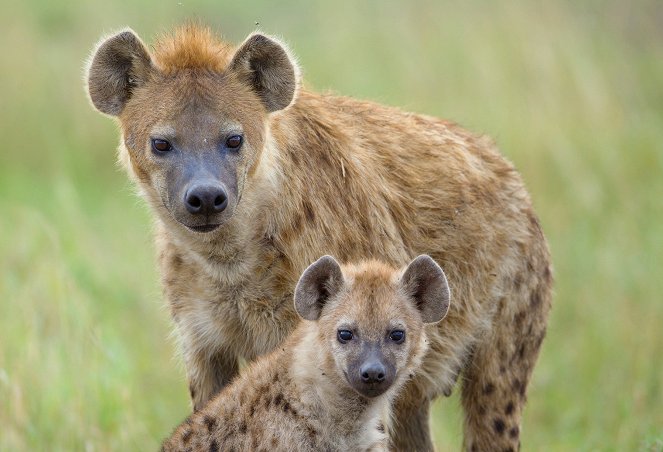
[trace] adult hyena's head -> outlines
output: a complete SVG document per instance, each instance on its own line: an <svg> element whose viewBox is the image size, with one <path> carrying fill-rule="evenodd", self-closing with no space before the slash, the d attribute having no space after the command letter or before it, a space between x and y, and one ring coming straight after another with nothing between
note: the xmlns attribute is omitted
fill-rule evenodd
<svg viewBox="0 0 663 452"><path fill-rule="evenodd" d="M298 70L287 50L275 39L254 33L237 49L215 39L208 29L186 25L170 37L162 38L151 53L130 29L102 41L93 54L88 73L88 90L92 103L99 111L118 118L122 129L121 159L137 181L143 193L165 222L175 221L178 226L197 233L211 232L232 217L268 140L267 118L270 113L284 109L294 101L298 84Z"/></svg>
<svg viewBox="0 0 663 452"><path fill-rule="evenodd" d="M447 315L450 301L450 293L446 278L442 270L432 258L423 254L412 261L406 269L399 271L375 260L342 268L331 256L324 256L307 268L299 280L295 293L295 307L301 318L317 321L320 353L326 355L324 373L335 376L364 397L375 397L399 386L418 366L427 348L424 325L438 322Z"/></svg>

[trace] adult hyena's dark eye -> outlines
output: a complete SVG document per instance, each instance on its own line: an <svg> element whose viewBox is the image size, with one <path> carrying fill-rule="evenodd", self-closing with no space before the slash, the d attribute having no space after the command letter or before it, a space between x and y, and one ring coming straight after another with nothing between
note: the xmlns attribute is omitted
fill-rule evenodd
<svg viewBox="0 0 663 452"><path fill-rule="evenodd" d="M391 340L395 342L400 344L400 343L404 342L405 336L405 332L401 330L395 330L391 332L389 336Z"/></svg>
<svg viewBox="0 0 663 452"><path fill-rule="evenodd" d="M159 139L152 139L152 147L155 152L162 153L172 150L172 146L171 145L167 140Z"/></svg>
<svg viewBox="0 0 663 452"><path fill-rule="evenodd" d="M228 137L226 141L226 144L228 148L235 149L240 147L243 141L243 139L241 135L233 135L229 137Z"/></svg>
<svg viewBox="0 0 663 452"><path fill-rule="evenodd" d="M352 340L353 336L352 332L348 330L338 330L338 334L337 335L339 342L343 343L347 343L348 341Z"/></svg>

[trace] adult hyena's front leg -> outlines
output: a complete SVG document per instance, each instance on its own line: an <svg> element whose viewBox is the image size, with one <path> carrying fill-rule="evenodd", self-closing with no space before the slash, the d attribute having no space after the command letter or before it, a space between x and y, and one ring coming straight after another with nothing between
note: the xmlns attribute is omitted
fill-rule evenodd
<svg viewBox="0 0 663 452"><path fill-rule="evenodd" d="M226 353L219 352L212 355L201 352L197 353L191 353L190 356L185 357L188 377L190 394L194 411L200 410L210 399L224 387L231 382L238 372L238 361L236 357Z"/></svg>

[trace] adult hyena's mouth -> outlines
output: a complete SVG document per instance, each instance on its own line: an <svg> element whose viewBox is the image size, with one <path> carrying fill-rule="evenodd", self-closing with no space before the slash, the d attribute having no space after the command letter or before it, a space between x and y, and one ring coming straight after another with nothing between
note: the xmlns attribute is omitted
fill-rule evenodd
<svg viewBox="0 0 663 452"><path fill-rule="evenodd" d="M215 230L220 227L220 224L205 224L207 225L193 226L185 225L187 228L195 232L200 233L206 233L211 232Z"/></svg>

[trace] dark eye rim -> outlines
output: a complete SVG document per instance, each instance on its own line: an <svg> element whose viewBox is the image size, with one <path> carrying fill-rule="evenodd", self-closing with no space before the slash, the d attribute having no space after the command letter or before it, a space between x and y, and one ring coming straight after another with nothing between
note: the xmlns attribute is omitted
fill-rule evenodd
<svg viewBox="0 0 663 452"><path fill-rule="evenodd" d="M172 150L173 149L172 145L168 140L157 138L152 138L151 141L151 146L153 151L158 154L163 154L168 152ZM160 144L165 144L167 148L163 149L159 149L158 146Z"/></svg>
<svg viewBox="0 0 663 452"><path fill-rule="evenodd" d="M389 334L389 338L394 342L398 344L404 343L406 335L404 330L392 330ZM396 337L398 338L394 338L394 335L398 336Z"/></svg>
<svg viewBox="0 0 663 452"><path fill-rule="evenodd" d="M344 344L352 340L354 336L352 332L352 331L345 329L339 329L337 332L337 338L340 343ZM342 335L344 333L348 333L350 337L343 338Z"/></svg>
<svg viewBox="0 0 663 452"><path fill-rule="evenodd" d="M230 149L237 149L241 147L243 143L243 136L240 134L233 134L226 139L226 146ZM231 144L231 140L238 140L237 144Z"/></svg>

